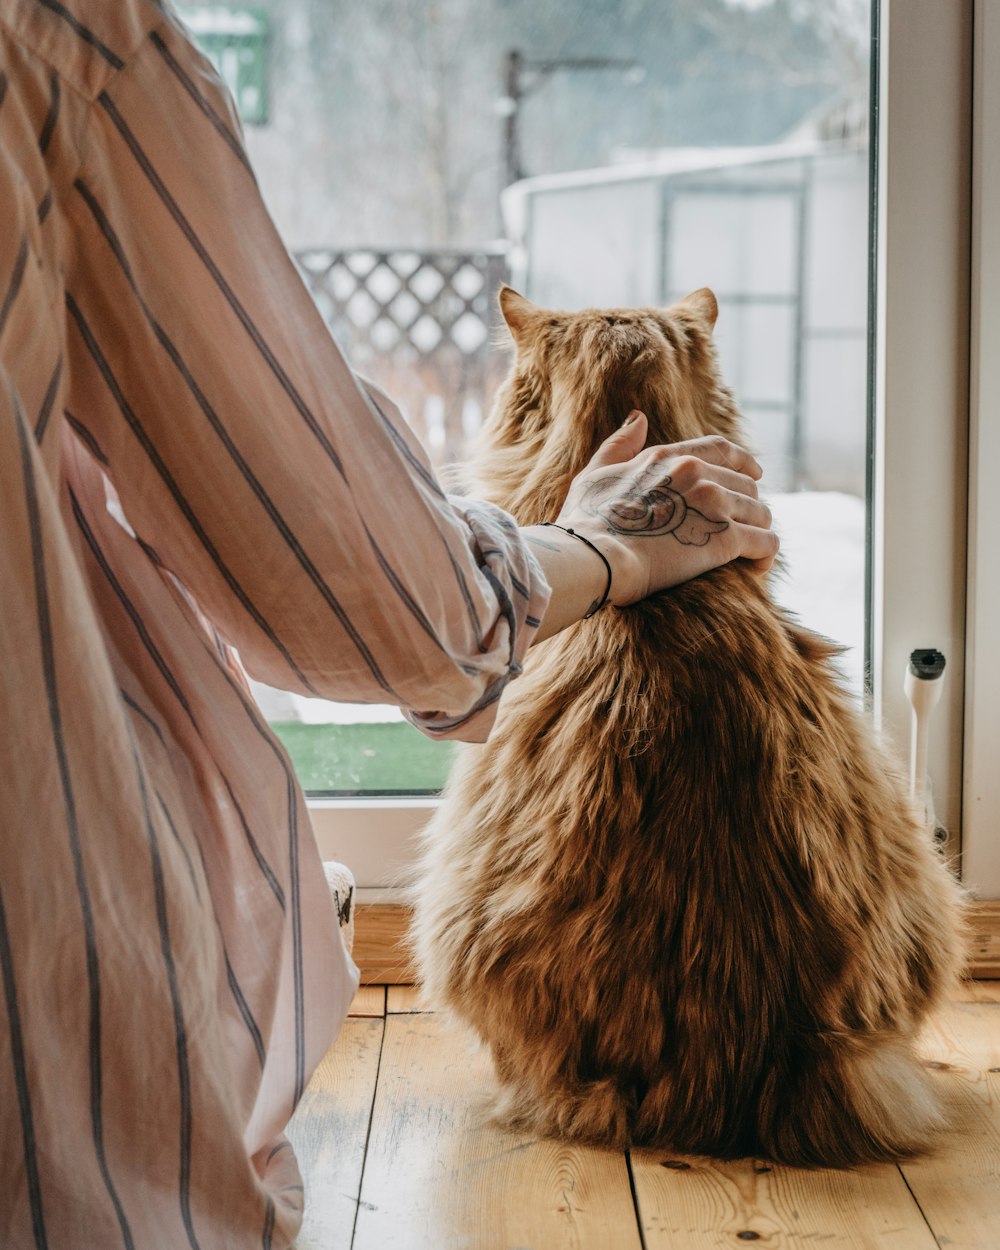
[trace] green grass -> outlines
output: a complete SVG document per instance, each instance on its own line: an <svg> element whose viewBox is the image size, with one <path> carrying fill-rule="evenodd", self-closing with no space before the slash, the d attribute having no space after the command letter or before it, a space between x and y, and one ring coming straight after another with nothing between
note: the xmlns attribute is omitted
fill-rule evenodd
<svg viewBox="0 0 1000 1250"><path fill-rule="evenodd" d="M308 791L390 791L409 792L441 789L446 778L454 755L455 744L451 742L433 742L407 723L343 724L303 724L296 722L276 722L271 725L289 752L302 787Z"/></svg>

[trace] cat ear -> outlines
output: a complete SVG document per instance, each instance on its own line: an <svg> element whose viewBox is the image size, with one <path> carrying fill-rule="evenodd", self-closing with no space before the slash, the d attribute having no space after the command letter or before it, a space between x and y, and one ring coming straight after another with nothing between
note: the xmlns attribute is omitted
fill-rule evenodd
<svg viewBox="0 0 1000 1250"><path fill-rule="evenodd" d="M501 312L516 344L520 344L526 337L533 321L535 321L542 310L531 301L507 285L500 288L499 301Z"/></svg>
<svg viewBox="0 0 1000 1250"><path fill-rule="evenodd" d="M675 303L675 307L684 309L695 314L706 323L710 331L714 328L718 315L718 304L715 296L711 289L704 287L691 293Z"/></svg>

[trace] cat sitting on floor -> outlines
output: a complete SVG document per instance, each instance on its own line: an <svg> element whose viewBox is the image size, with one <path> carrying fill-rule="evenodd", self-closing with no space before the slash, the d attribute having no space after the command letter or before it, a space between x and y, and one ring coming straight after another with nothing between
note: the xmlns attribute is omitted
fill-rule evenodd
<svg viewBox="0 0 1000 1250"><path fill-rule="evenodd" d="M497 1114L514 1128L614 1146L637 1144L726 1158L754 1155L791 1164L842 1166L924 1151L945 1119L941 1095L914 1051L915 1035L956 979L963 959L962 896L909 800L903 778L840 683L831 660L837 648L796 624L774 603L765 580L737 562L622 610L607 609L532 649L523 676L507 690L489 743L464 749L426 836L411 939L427 992L471 1026L491 1050L499 1083ZM704 289L669 308L566 313L543 310L508 288L500 300L517 357L472 463L471 493L502 505L523 525L556 518L571 479L634 407L648 414L651 444L718 433L739 442L741 417L718 373L712 337L717 301Z"/></svg>

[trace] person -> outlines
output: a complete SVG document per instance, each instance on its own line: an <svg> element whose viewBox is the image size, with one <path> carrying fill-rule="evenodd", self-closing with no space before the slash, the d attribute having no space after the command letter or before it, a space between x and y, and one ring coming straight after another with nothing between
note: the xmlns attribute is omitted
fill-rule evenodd
<svg viewBox="0 0 1000 1250"><path fill-rule="evenodd" d="M0 771L0 1239L8 1249L287 1247L301 1224L303 1187L284 1129L311 1073L341 1026L358 979L339 933L300 791L287 758L254 704L232 647L255 679L307 695L399 704L426 733L482 740L531 643L576 621L604 594L608 574L598 553L562 530L520 530L495 507L446 497L395 406L356 378L328 335L264 209L227 94L167 7L147 0L0 0L0 709L4 721ZM647 451L641 415L606 439L584 477L609 493L664 474L726 527L700 549L661 538L616 536L571 503L559 521L588 538L610 564L610 599L619 605L738 557L767 568L777 549L751 457L720 440Z"/></svg>

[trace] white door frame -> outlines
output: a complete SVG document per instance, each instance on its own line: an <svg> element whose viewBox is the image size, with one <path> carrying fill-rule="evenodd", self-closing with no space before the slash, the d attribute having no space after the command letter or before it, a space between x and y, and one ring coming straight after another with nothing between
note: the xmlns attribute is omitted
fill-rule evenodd
<svg viewBox="0 0 1000 1250"><path fill-rule="evenodd" d="M976 0L975 13L972 172L972 247L969 516L965 752L963 820L963 862L965 880L981 898L1000 899L1000 549L1000 279L1000 1Z"/></svg>
<svg viewBox="0 0 1000 1250"><path fill-rule="evenodd" d="M876 308L875 441L873 493L873 691L876 722L903 753L909 739L911 710L902 690L909 654L916 648L938 648L947 658L943 692L932 722L929 769L938 819L955 838L961 829L966 597L966 531L970 241L969 236L972 0L882 0L879 33Z"/></svg>

